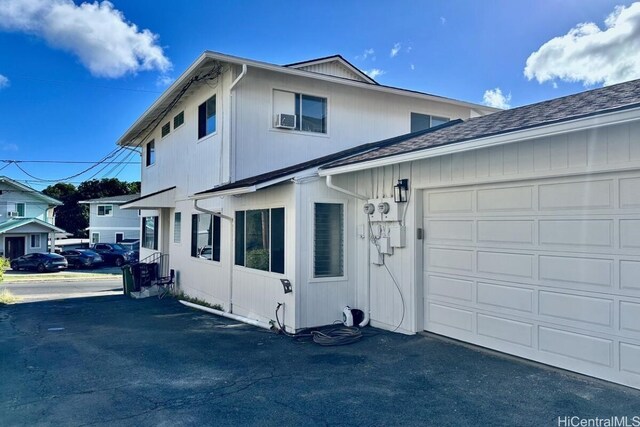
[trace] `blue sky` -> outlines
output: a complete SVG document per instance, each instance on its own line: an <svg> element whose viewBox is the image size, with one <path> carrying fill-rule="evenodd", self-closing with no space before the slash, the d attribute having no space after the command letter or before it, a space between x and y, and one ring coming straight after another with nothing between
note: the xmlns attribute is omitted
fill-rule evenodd
<svg viewBox="0 0 640 427"><path fill-rule="evenodd" d="M0 0L0 163L1 173L41 189L63 177L76 184L88 178L117 177L124 180L139 180L139 164L103 164L79 175L114 149L116 140L181 72L206 49L281 65L339 53L367 73L375 73L379 83L480 103L514 107L640 77L640 3L601 0L473 1L247 1L192 0L185 2L135 0L94 3L68 0ZM138 156L122 156L115 161L140 161Z"/></svg>

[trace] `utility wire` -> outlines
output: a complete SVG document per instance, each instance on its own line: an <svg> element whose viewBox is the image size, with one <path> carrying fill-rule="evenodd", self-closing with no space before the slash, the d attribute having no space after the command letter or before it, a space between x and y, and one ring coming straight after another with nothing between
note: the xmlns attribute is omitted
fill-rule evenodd
<svg viewBox="0 0 640 427"><path fill-rule="evenodd" d="M0 162L9 163L9 164L14 163L42 163L65 164L93 164L97 162L93 161L82 161L60 160L24 160L4 159L0 159ZM114 162L116 163L139 164L141 162Z"/></svg>
<svg viewBox="0 0 640 427"><path fill-rule="evenodd" d="M167 105L148 125L133 136L130 141L138 139L141 135L146 134L133 148L140 148L142 145L167 115L177 104L193 84L200 82L205 82L216 79L222 73L222 67L220 63L215 62L214 66L207 72L201 75L193 76L188 82L184 84L180 91ZM108 163L104 166L98 172L93 174L91 178L95 177L99 173L112 163L107 160L116 158L126 149L131 149L130 147L120 146L110 152L101 159L90 166L75 174L66 177L55 179L43 179L32 174L27 171L17 163L14 163L18 169L34 180L41 182L52 182L67 181L80 176L92 170L102 164Z"/></svg>

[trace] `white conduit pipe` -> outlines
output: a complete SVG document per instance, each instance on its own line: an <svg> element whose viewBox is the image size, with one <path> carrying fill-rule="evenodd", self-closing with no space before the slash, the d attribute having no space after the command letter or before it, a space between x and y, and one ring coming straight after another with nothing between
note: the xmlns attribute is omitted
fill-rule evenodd
<svg viewBox="0 0 640 427"><path fill-rule="evenodd" d="M370 231L368 219L367 224L367 230L365 231L367 236L367 279L366 277L367 288L366 307L364 311L364 320L357 326L363 327L368 325L370 320L370 271L371 267L370 252L370 237L369 235ZM326 175L326 184L329 188L347 195L363 200L368 201L368 197L344 189L333 184L331 175Z"/></svg>
<svg viewBox="0 0 640 427"><path fill-rule="evenodd" d="M268 330L271 330L272 328L271 324L252 319L237 315L214 309L205 306L194 304L180 299L180 303L186 306L220 316L241 322Z"/></svg>

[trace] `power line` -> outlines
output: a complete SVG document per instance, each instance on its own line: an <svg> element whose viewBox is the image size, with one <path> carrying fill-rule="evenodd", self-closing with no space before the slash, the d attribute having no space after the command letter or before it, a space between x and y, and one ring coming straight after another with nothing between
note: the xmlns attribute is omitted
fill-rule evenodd
<svg viewBox="0 0 640 427"><path fill-rule="evenodd" d="M43 163L66 164L94 164L96 161L82 161L60 160L24 160L4 159L0 159L0 162L10 163ZM140 164L142 162L111 162L115 163Z"/></svg>

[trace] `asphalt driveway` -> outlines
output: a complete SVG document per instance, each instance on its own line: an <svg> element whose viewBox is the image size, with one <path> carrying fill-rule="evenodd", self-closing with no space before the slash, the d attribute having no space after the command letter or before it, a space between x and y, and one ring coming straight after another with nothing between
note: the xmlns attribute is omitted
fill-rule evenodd
<svg viewBox="0 0 640 427"><path fill-rule="evenodd" d="M404 336L367 328L364 340L344 347L321 347L186 308L173 300L129 300L122 295L0 306L0 426L27 425L280 425L541 425L558 426L558 417L601 418L640 416L640 391L635 390L504 357L429 336Z"/></svg>

